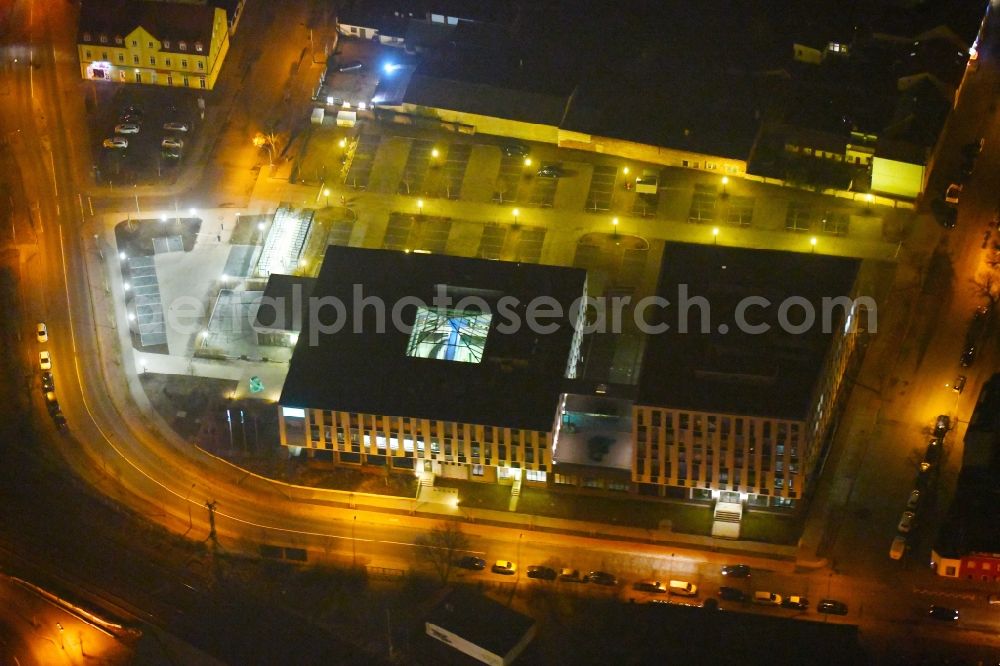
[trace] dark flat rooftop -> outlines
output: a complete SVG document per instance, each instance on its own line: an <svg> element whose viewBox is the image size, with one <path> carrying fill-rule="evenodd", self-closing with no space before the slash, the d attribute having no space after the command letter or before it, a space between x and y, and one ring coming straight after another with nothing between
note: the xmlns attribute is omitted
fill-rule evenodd
<svg viewBox="0 0 1000 666"><path fill-rule="evenodd" d="M649 336L643 361L637 403L703 411L797 419L805 419L834 334L822 333L821 298L851 295L860 261L816 254L677 243L668 243L664 249L657 294L669 300L668 308L649 308L647 322L670 325L669 331ZM783 331L778 322L779 304L789 297L805 298L816 312L816 324L801 334ZM760 334L737 331L735 314L738 303L750 296L767 298L768 307L752 306L744 314L749 325L767 324L771 330ZM686 288L688 302L700 296L707 300L708 330L702 331L702 308L692 304L682 316L680 289ZM831 331L843 330L843 308L833 308ZM793 324L801 321L802 307L791 307L788 318ZM682 323L686 325L686 334L679 330Z"/></svg>
<svg viewBox="0 0 1000 666"><path fill-rule="evenodd" d="M325 306L316 313L317 327L309 317L300 333L280 400L282 405L423 418L550 431L552 427L574 333L567 315L574 300L583 294L586 272L576 269L392 251L329 246L311 296L315 299L331 297L346 305L339 331L322 334L321 327L331 325L338 317L333 307ZM389 313L393 304L416 298L431 306L439 285L446 285L456 301L466 296L481 297L493 313L480 363L407 356L410 334L393 326L390 317L380 333L374 306L355 313L354 285L360 285L365 297L382 299ZM564 306L564 316L550 320L558 325L554 333L534 333L524 324L511 333L498 326L511 318L496 307L499 297L516 297L517 305L511 309L523 322L527 305L534 297L549 296ZM400 320L412 327L418 312L412 301L400 310Z"/></svg>
<svg viewBox="0 0 1000 666"><path fill-rule="evenodd" d="M299 331L303 322L307 317L306 307L316 281L315 278L272 273L269 277L255 316L255 323L257 327L288 331Z"/></svg>
<svg viewBox="0 0 1000 666"><path fill-rule="evenodd" d="M461 588L454 588L433 608L426 618L426 622L439 626L496 655L504 656L519 642L535 623L534 619L507 607L477 592Z"/></svg>

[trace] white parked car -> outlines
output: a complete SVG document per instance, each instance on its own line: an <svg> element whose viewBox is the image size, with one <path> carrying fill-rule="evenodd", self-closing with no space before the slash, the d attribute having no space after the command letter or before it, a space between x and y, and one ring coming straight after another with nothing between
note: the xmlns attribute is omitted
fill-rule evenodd
<svg viewBox="0 0 1000 666"><path fill-rule="evenodd" d="M907 501L906 505L908 509L913 509L917 508L920 500L921 492L919 489L913 489L910 494Z"/></svg>
<svg viewBox="0 0 1000 666"><path fill-rule="evenodd" d="M128 140L124 138L120 137L114 137L105 139L102 144L104 148L115 149L124 149L128 147Z"/></svg>
<svg viewBox="0 0 1000 666"><path fill-rule="evenodd" d="M140 130L139 125L134 123L124 123L115 126L115 133L124 135L129 134L138 134Z"/></svg>
<svg viewBox="0 0 1000 666"><path fill-rule="evenodd" d="M183 140L170 137L164 137L161 142L161 147L164 149L174 149L178 150L182 148L184 144Z"/></svg>
<svg viewBox="0 0 1000 666"><path fill-rule="evenodd" d="M891 559L896 560L902 559L905 553L907 545L905 537L897 535L892 541L889 554Z"/></svg>
<svg viewBox="0 0 1000 666"><path fill-rule="evenodd" d="M900 533L906 534L910 532L914 526L916 515L911 511L904 511L902 515L897 528Z"/></svg>
<svg viewBox="0 0 1000 666"><path fill-rule="evenodd" d="M768 591L755 591L753 598L753 602L757 604L776 606L781 606L783 599L781 595L776 593L772 593Z"/></svg>
<svg viewBox="0 0 1000 666"><path fill-rule="evenodd" d="M51 370L52 366L51 357L49 351L43 351L39 353L39 361L41 370L46 371Z"/></svg>
<svg viewBox="0 0 1000 666"><path fill-rule="evenodd" d="M189 128L188 124L180 122L168 122L163 125L163 129L169 131L187 132Z"/></svg>
<svg viewBox="0 0 1000 666"><path fill-rule="evenodd" d="M36 335L38 342L43 343L47 342L48 340L47 326L43 323L38 323L36 327Z"/></svg>
<svg viewBox="0 0 1000 666"><path fill-rule="evenodd" d="M949 204L958 205L960 196L963 190L963 185L955 183L951 183L948 187L945 194L945 202Z"/></svg>

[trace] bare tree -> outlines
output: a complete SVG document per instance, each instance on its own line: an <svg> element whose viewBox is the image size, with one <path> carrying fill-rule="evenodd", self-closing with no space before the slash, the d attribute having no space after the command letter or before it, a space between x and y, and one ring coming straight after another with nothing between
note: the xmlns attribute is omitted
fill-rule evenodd
<svg viewBox="0 0 1000 666"><path fill-rule="evenodd" d="M257 132L252 141L255 147L267 149L269 160L269 165L273 165L274 152L276 148L278 140L278 135L272 131L265 132Z"/></svg>
<svg viewBox="0 0 1000 666"><path fill-rule="evenodd" d="M432 566L440 578L442 586L447 585L454 567L457 554L469 547L469 539L462 531L460 522L455 519L443 522L428 533L418 536L416 540L418 557Z"/></svg>
<svg viewBox="0 0 1000 666"><path fill-rule="evenodd" d="M994 304L1000 301L1000 270L981 270L972 281L974 286L974 293L978 296L984 297Z"/></svg>

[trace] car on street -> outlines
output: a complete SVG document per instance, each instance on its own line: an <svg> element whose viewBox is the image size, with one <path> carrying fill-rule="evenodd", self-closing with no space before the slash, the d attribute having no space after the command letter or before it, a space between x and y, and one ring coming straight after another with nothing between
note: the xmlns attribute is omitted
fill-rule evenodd
<svg viewBox="0 0 1000 666"><path fill-rule="evenodd" d="M50 371L42 372L41 380L42 388L43 392L54 391L54 379L52 374Z"/></svg>
<svg viewBox="0 0 1000 666"><path fill-rule="evenodd" d="M558 178L564 175L564 172L562 168L556 165L543 165L537 172L538 177L554 178Z"/></svg>
<svg viewBox="0 0 1000 666"><path fill-rule="evenodd" d="M928 468L937 464L940 462L942 453L942 446L940 438L932 438L929 442L926 448L921 464L922 468Z"/></svg>
<svg viewBox="0 0 1000 666"><path fill-rule="evenodd" d="M653 593L666 593L667 591L666 585L662 582L658 581L640 581L633 584L633 589L637 591Z"/></svg>
<svg viewBox="0 0 1000 666"><path fill-rule="evenodd" d="M517 142L505 142L501 147L505 155L509 157L525 157L529 154L530 150L527 145Z"/></svg>
<svg viewBox="0 0 1000 666"><path fill-rule="evenodd" d="M993 606L1000 607L1000 594L990 594L987 601L989 606Z"/></svg>
<svg viewBox="0 0 1000 666"><path fill-rule="evenodd" d="M743 564L724 565L721 570L721 575L733 578L747 578L751 576L751 569L749 565Z"/></svg>
<svg viewBox="0 0 1000 666"><path fill-rule="evenodd" d="M986 139L982 137L977 140L964 144L961 148L961 154L964 160L975 160L980 154L983 148Z"/></svg>
<svg viewBox="0 0 1000 666"><path fill-rule="evenodd" d="M848 607L846 603L840 601L829 599L822 599L817 605L817 611L824 614L843 615L847 615L848 611Z"/></svg>
<svg viewBox="0 0 1000 666"><path fill-rule="evenodd" d="M526 577L531 578L551 581L556 579L557 573L553 568L537 565L532 565L526 568Z"/></svg>
<svg viewBox="0 0 1000 666"><path fill-rule="evenodd" d="M102 147L110 149L124 149L128 147L128 140L122 137L106 138L102 143Z"/></svg>
<svg viewBox="0 0 1000 666"><path fill-rule="evenodd" d="M162 150L161 154L164 159L169 159L173 160L180 159L181 155L179 151L171 149L166 150Z"/></svg>
<svg viewBox="0 0 1000 666"><path fill-rule="evenodd" d="M956 609L933 604L928 611L928 615L933 619L945 621L955 621L959 619L959 611Z"/></svg>
<svg viewBox="0 0 1000 666"><path fill-rule="evenodd" d="M48 337L47 328L46 324L39 322L36 327L36 338L39 343L44 343L48 341Z"/></svg>
<svg viewBox="0 0 1000 666"><path fill-rule="evenodd" d="M809 605L808 599L804 597L796 595L792 595L784 598L781 603L782 608L789 608L801 610L806 610Z"/></svg>
<svg viewBox="0 0 1000 666"><path fill-rule="evenodd" d="M601 585L608 586L613 586L618 584L617 578L611 573L600 571L591 571L586 575L586 579L590 582Z"/></svg>
<svg viewBox="0 0 1000 666"><path fill-rule="evenodd" d="M163 128L164 130L169 131L186 132L189 130L189 126L187 123L179 122L174 122L170 122L164 123Z"/></svg>
<svg viewBox="0 0 1000 666"><path fill-rule="evenodd" d="M967 377L964 375L958 375L952 384L952 388L955 392L962 393L967 381Z"/></svg>
<svg viewBox="0 0 1000 666"><path fill-rule="evenodd" d="M140 128L138 124L134 123L123 123L115 126L114 130L116 134L128 135L133 134L137 134L140 132Z"/></svg>
<svg viewBox="0 0 1000 666"><path fill-rule="evenodd" d="M985 304L977 307L974 313L974 320L979 320L985 318L989 313L991 308L991 304Z"/></svg>
<svg viewBox="0 0 1000 666"><path fill-rule="evenodd" d="M892 560L901 560L905 553L907 543L905 537L897 535L892 541L889 553Z"/></svg>
<svg viewBox="0 0 1000 666"><path fill-rule="evenodd" d="M737 588L725 586L721 586L718 591L718 596L724 600L743 602L747 600L747 595L741 590Z"/></svg>
<svg viewBox="0 0 1000 666"><path fill-rule="evenodd" d="M47 391L44 396L47 408L50 414L53 414L60 411L58 401L56 395L54 391Z"/></svg>
<svg viewBox="0 0 1000 666"><path fill-rule="evenodd" d="M585 583L589 581L586 577L581 577L579 570L570 568L561 568L559 573L558 580L564 582Z"/></svg>
<svg viewBox="0 0 1000 666"><path fill-rule="evenodd" d="M180 139L172 137L164 137L161 142L161 148L166 149L179 149L183 148L184 142Z"/></svg>
<svg viewBox="0 0 1000 666"><path fill-rule="evenodd" d="M47 351L41 351L39 354L39 362L41 370L46 371L52 369L52 363L50 353Z"/></svg>
<svg viewBox="0 0 1000 666"><path fill-rule="evenodd" d="M944 437L950 428L950 417L945 414L941 414L936 418L933 436L938 437Z"/></svg>
<svg viewBox="0 0 1000 666"><path fill-rule="evenodd" d="M776 593L772 593L768 591L755 591L753 598L753 603L763 605L780 606L783 601L783 597Z"/></svg>
<svg viewBox="0 0 1000 666"><path fill-rule="evenodd" d="M976 347L973 345L968 345L963 352L960 359L960 363L962 367L970 367L974 362L976 354Z"/></svg>
<svg viewBox="0 0 1000 666"><path fill-rule="evenodd" d="M958 205L963 188L962 184L955 183L951 183L946 190L944 200L947 204Z"/></svg>
<svg viewBox="0 0 1000 666"><path fill-rule="evenodd" d="M903 534L908 534L914 527L916 516L914 512L910 511L904 511L897 526L898 531Z"/></svg>
<svg viewBox="0 0 1000 666"><path fill-rule="evenodd" d="M918 489L913 489L910 494L907 500L906 505L908 509L916 509L919 504L921 496L921 491Z"/></svg>
<svg viewBox="0 0 1000 666"><path fill-rule="evenodd" d="M481 570L485 569L486 564L485 560L479 557L471 556L463 556L457 561L457 565L461 568L472 570Z"/></svg>
<svg viewBox="0 0 1000 666"><path fill-rule="evenodd" d="M57 428L61 430L65 429L67 425L66 417L60 412L56 412L53 416L53 420Z"/></svg>
<svg viewBox="0 0 1000 666"><path fill-rule="evenodd" d="M696 584L682 580L670 580L668 584L668 591L670 595L690 597L698 596L698 587Z"/></svg>
<svg viewBox="0 0 1000 666"><path fill-rule="evenodd" d="M516 573L517 567L513 562L504 560L498 560L491 566L491 571L494 573L504 575L512 575Z"/></svg>

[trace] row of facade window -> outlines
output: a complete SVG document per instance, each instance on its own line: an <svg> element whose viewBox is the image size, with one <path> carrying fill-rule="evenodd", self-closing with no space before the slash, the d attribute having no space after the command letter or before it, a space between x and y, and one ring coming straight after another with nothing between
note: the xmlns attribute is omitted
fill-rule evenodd
<svg viewBox="0 0 1000 666"><path fill-rule="evenodd" d="M657 427L666 426L668 433L675 428L682 431L693 430L695 434L701 434L705 431L712 434L718 431L725 438L732 432L741 436L748 429L752 437L756 430L755 420L738 417L722 416L683 412L674 412L653 409L649 410L639 409L636 412L636 422L638 426L647 425ZM763 438L768 439L774 435L780 444L790 435L795 439L800 431L800 424L780 421L776 422L765 420L761 427ZM745 421L749 421L749 425L745 426Z"/></svg>
<svg viewBox="0 0 1000 666"><path fill-rule="evenodd" d="M163 67L169 68L173 66L171 57L164 57L163 62ZM149 66L157 67L157 60L155 56L149 56ZM187 59L181 59L180 63L181 69L188 69L189 64ZM141 61L140 56L133 54L132 59L134 65L140 65ZM101 52L101 61L110 62L108 52ZM125 55L118 52L117 57L118 63L125 64ZM204 62L200 60L195 63L199 71L204 71ZM85 50L85 59L90 60L94 59L90 50Z"/></svg>
<svg viewBox="0 0 1000 666"><path fill-rule="evenodd" d="M119 80L123 83L127 81L127 70L119 70ZM135 83L144 83L141 72L136 71L133 79ZM199 88L203 89L207 89L207 83L205 77L198 77ZM174 79L173 75L168 73L166 76L166 86L174 86ZM188 76L183 76L182 81L184 87L190 87L190 80ZM103 70L94 71L94 78L103 79ZM149 83L153 84L157 84L157 74L153 71Z"/></svg>
<svg viewBox="0 0 1000 666"><path fill-rule="evenodd" d="M194 44L194 50L199 53L203 52L203 43L197 40ZM182 40L178 42L178 49L181 51L186 51L188 47L188 43ZM124 45L124 39L120 36L114 36L114 43L120 46ZM109 42L107 35L101 34L98 38L99 43L106 44ZM83 42L93 42L91 33L83 33ZM162 48L170 50L172 42L169 40L162 40ZM147 49L156 49L154 41L147 41ZM139 48L138 40L131 39L131 47L135 48Z"/></svg>
<svg viewBox="0 0 1000 666"><path fill-rule="evenodd" d="M433 420L425 420L408 417L393 417L369 414L347 413L317 410L325 424L335 425L339 434L345 427L349 427L351 431L382 432L393 438L401 436L416 440L423 440L427 435L432 439L440 436L453 439L460 443L468 441L477 446L480 441L488 445L499 442L516 446L523 444L533 445L540 449L546 449L546 437L540 433L534 438L535 431L524 431L517 429L506 429L493 426L480 426Z"/></svg>

